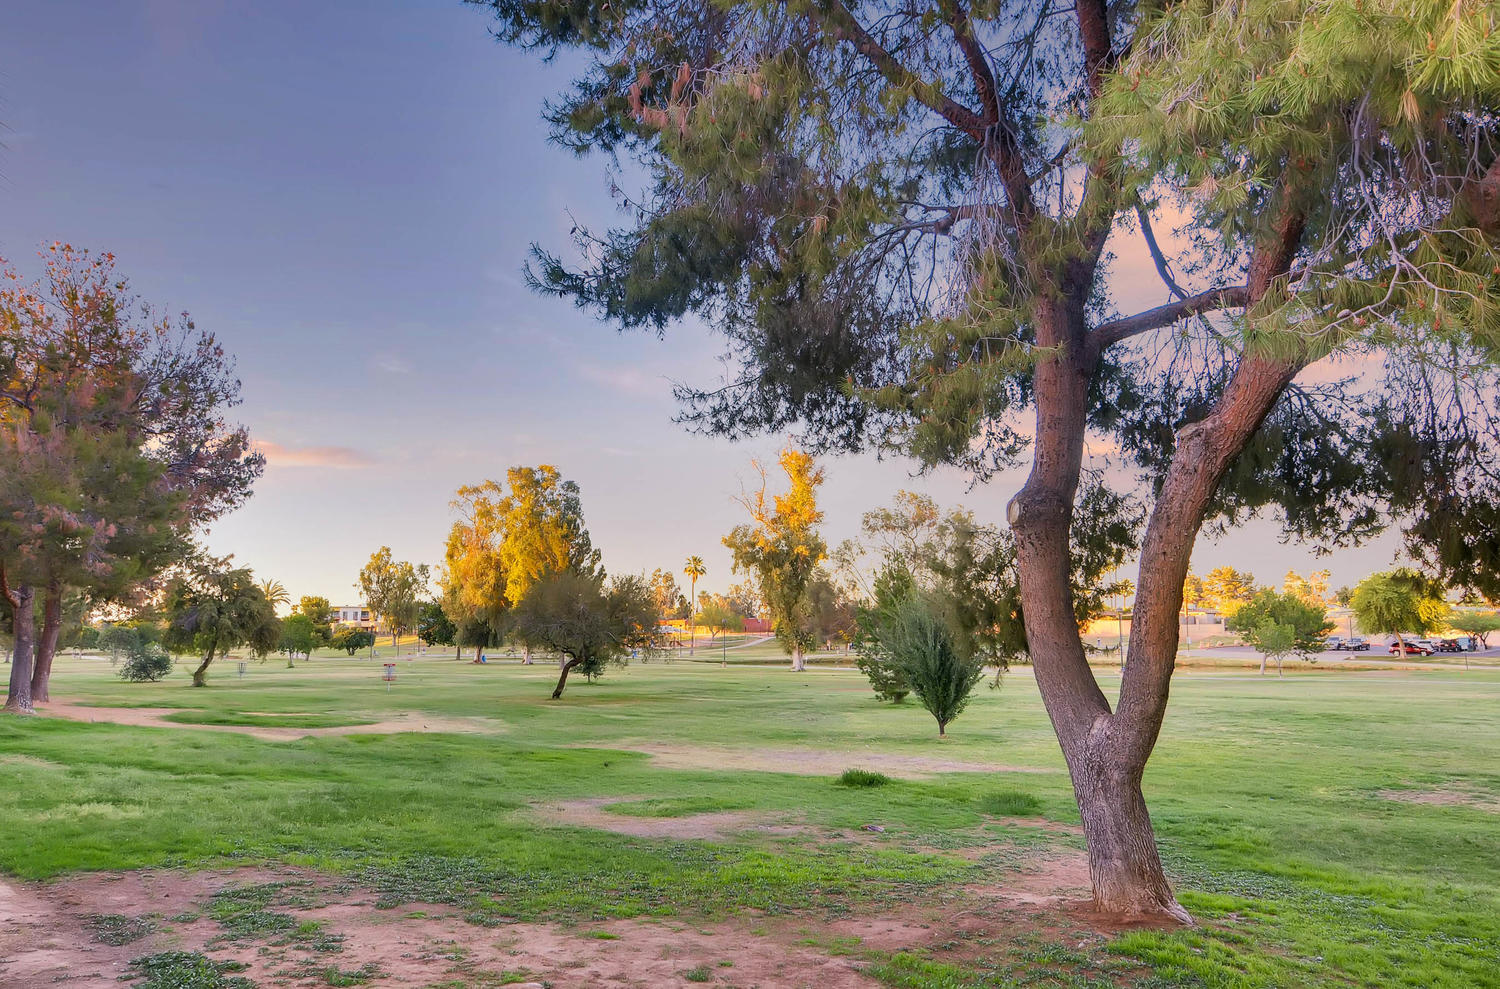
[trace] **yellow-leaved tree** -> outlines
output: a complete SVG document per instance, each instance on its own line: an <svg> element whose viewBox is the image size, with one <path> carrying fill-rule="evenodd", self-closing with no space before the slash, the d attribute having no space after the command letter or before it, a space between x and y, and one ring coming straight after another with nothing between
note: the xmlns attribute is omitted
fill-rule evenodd
<svg viewBox="0 0 1500 989"><path fill-rule="evenodd" d="M753 576L768 608L774 633L791 659L792 671L805 670L805 653L812 637L805 631L809 584L828 549L817 528L823 517L817 506L816 493L825 476L811 454L788 448L781 453L778 462L790 482L786 494L773 496L767 505L765 468L758 462L753 463L761 478L761 488L754 494L740 497L754 522L736 527L723 541L733 553L733 570Z"/></svg>

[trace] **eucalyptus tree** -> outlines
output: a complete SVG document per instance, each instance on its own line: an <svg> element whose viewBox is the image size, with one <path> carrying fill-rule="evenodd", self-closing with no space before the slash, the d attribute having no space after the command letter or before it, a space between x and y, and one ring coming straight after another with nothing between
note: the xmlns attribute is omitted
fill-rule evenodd
<svg viewBox="0 0 1500 989"><path fill-rule="evenodd" d="M773 631L791 660L791 671L805 671L805 652L814 642L809 627L810 608L809 589L828 548L817 528L823 517L815 497L825 475L812 456L801 450L785 449L778 461L788 479L788 492L767 499L765 471L758 462L755 466L761 475L761 488L754 494L741 499L753 522L736 526L722 542L733 552L733 570L753 576L770 614Z"/></svg>
<svg viewBox="0 0 1500 989"><path fill-rule="evenodd" d="M372 556L360 573L357 585L370 609L379 616L392 636L392 648L398 648L400 634L416 627L423 598L427 590L430 571L427 565L394 560L390 547L381 546Z"/></svg>
<svg viewBox="0 0 1500 989"><path fill-rule="evenodd" d="M1184 581L1197 533L1272 510L1290 536L1346 543L1398 519L1414 552L1462 586L1500 583L1500 475L1495 405L1500 217L1500 37L1490 5L1434 0L1249 0L1239 5L1081 0L1071 4L721 0L473 0L493 10L500 39L544 53L579 51L577 84L546 111L559 143L640 160L645 189L622 196L623 225L606 233L577 228L578 265L537 249L532 282L626 327L655 331L695 314L726 335L732 372L722 381L677 389L688 425L734 435L804 426L804 441L834 450L874 445L969 468L978 479L1029 462L1027 479L1008 505L1029 653L1075 786L1100 910L1185 919L1161 867L1140 782L1166 713ZM1136 471L1150 513L1141 536L1133 631L1119 699L1112 705L1090 671L1074 614L1071 541L1089 437L1108 438L1112 464ZM1125 249L1149 256L1162 282L1160 305L1122 312L1111 293L1110 259Z"/></svg>

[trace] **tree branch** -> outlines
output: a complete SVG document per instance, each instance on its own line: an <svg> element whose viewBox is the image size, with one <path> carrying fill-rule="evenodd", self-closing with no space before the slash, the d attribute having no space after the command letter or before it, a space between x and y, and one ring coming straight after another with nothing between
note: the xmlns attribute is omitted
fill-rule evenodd
<svg viewBox="0 0 1500 989"><path fill-rule="evenodd" d="M1137 202L1136 211L1143 237L1159 274L1167 288L1180 299L1187 299L1187 294L1173 278L1167 261L1157 242L1148 214L1143 205Z"/></svg>
<svg viewBox="0 0 1500 989"><path fill-rule="evenodd" d="M986 122L979 114L942 93L937 84L926 81L902 64L860 24L842 0L835 0L827 6L828 27L834 37L847 41L870 61L893 84L909 89L918 100L978 141L984 141ZM821 16L815 11L813 17Z"/></svg>
<svg viewBox="0 0 1500 989"><path fill-rule="evenodd" d="M974 77L976 91L987 125L999 122L1000 114L996 82L986 53L974 36L968 13L960 2L945 0L941 5L947 12L955 39L967 62Z"/></svg>
<svg viewBox="0 0 1500 989"><path fill-rule="evenodd" d="M1239 285L1214 289L1126 317L1110 321L1099 326L1090 335L1089 340L1095 354L1101 353L1110 346L1130 337L1168 326L1186 317L1217 310L1243 306L1250 300L1249 286Z"/></svg>
<svg viewBox="0 0 1500 989"><path fill-rule="evenodd" d="M909 89L918 100L980 143L996 166L1018 226L1023 226L1036 211L1023 157L1013 129L1001 114L997 95L994 107L996 119L991 121L942 93L938 85L925 80L902 64L858 22L843 0L831 0L825 14L815 9L811 16L825 21L825 28L836 38L847 41L862 54L893 84Z"/></svg>

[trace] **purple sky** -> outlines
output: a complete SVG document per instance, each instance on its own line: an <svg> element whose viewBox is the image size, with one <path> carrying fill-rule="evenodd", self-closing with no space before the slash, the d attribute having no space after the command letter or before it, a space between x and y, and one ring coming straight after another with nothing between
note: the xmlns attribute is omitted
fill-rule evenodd
<svg viewBox="0 0 1500 989"><path fill-rule="evenodd" d="M563 248L574 217L598 227L612 220L606 163L548 146L539 119L540 103L567 83L566 67L497 46L482 13L451 0L113 0L49 0L8 10L0 55L0 255L33 274L37 246L56 239L116 254L140 295L216 331L239 359L245 401L239 413L270 456L270 467L249 504L214 528L208 545L303 593L352 602L357 569L383 543L401 558L438 564L456 486L504 475L506 466L550 462L581 484L589 527L612 572L674 568L695 552L709 565L702 587L722 588L731 578L721 538L744 514L732 498L753 479L749 458L775 459L776 437L737 443L691 436L672 423L671 380L706 382L717 376L718 342L700 325L678 327L666 337L622 336L567 304L528 293L519 276L530 242ZM913 481L910 463L847 458L829 462L824 500L830 544L856 533L860 514L907 486L998 521L1019 477L1006 476L972 492L955 471ZM1391 562L1394 539L1323 561L1277 540L1275 525L1261 522L1197 551L1198 572L1227 561L1276 583L1288 568L1330 567L1335 587ZM1158 304L1165 295L1135 244L1123 243L1114 286L1120 303Z"/></svg>

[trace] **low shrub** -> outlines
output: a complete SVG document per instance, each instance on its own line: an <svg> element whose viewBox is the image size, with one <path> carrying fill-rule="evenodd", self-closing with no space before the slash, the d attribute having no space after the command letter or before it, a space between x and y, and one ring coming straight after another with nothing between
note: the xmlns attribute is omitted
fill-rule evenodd
<svg viewBox="0 0 1500 989"><path fill-rule="evenodd" d="M843 772L837 780L839 785L854 787L871 787L882 786L890 782L890 778L881 773L857 768L851 768Z"/></svg>
<svg viewBox="0 0 1500 989"><path fill-rule="evenodd" d="M155 682L164 678L172 669L172 659L160 644L137 639L126 646L126 658L119 671L122 679L133 682Z"/></svg>

